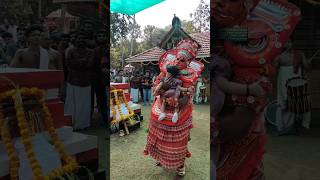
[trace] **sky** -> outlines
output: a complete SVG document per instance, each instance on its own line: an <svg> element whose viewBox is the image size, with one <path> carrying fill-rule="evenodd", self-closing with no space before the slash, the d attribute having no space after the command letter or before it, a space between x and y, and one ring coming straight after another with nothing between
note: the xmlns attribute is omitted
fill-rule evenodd
<svg viewBox="0 0 320 180"><path fill-rule="evenodd" d="M200 0L166 0L162 2L144 10L136 14L136 22L143 28L148 25L153 25L160 28L163 28L169 25L171 25L172 19L174 16L174 14L182 20L191 20L190 15L190 13L194 12L200 2ZM205 3L209 4L210 0L204 0Z"/></svg>

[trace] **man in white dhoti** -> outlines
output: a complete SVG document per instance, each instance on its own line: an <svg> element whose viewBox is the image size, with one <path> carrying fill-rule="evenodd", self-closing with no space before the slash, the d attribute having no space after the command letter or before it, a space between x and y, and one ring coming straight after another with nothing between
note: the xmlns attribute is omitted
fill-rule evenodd
<svg viewBox="0 0 320 180"><path fill-rule="evenodd" d="M90 122L91 118L90 116L91 112L91 85L95 72L94 72L96 64L94 58L94 52L86 47L86 34L80 31L76 36L76 40L75 47L69 51L66 61L66 65L69 71L67 82L67 89L65 106L65 113L72 115L73 122L73 126L75 130L79 130L84 129L90 126Z"/></svg>
<svg viewBox="0 0 320 180"><path fill-rule="evenodd" d="M139 91L138 87L139 79L133 75L132 75L130 79L130 88L131 86L130 94L132 98L132 100L134 103L138 103L139 99ZM136 74L138 74L138 72L133 73Z"/></svg>
<svg viewBox="0 0 320 180"><path fill-rule="evenodd" d="M307 61L303 53L295 50L292 47L292 43L290 42L286 44L284 52L280 56L275 59L274 64L277 69L277 103L276 122L279 135L289 134L295 132L295 127L298 117L301 121L303 127L309 128L310 123L311 115L310 111L302 114L298 114L294 113L288 111L288 106L287 89L286 84L289 79L295 77L302 77L304 69L310 68L310 62Z"/></svg>

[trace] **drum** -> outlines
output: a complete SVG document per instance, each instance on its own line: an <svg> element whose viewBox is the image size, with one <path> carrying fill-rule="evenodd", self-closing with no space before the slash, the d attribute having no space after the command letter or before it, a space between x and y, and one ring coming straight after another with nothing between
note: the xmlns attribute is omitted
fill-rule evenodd
<svg viewBox="0 0 320 180"><path fill-rule="evenodd" d="M288 107L289 112L291 112L297 114L305 113L310 111L311 109L310 97L308 93L308 85L307 80L301 77L296 77L289 79L286 84L287 89Z"/></svg>

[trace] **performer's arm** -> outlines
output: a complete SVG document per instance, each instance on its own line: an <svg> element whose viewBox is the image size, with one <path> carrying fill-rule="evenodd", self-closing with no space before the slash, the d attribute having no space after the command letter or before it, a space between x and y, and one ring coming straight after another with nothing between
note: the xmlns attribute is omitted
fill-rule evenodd
<svg viewBox="0 0 320 180"><path fill-rule="evenodd" d="M248 95L246 94L252 95L258 97L264 96L265 94L265 92L263 88L258 84L260 82L256 82L254 83L249 85L232 82L227 79L223 77L216 77L215 79L217 83L217 84L222 91L228 94L243 95Z"/></svg>
<svg viewBox="0 0 320 180"><path fill-rule="evenodd" d="M243 84L237 83L232 82L227 79L223 77L216 77L215 79L217 83L217 84L222 91L228 94L246 95L247 93L247 86Z"/></svg>
<svg viewBox="0 0 320 180"><path fill-rule="evenodd" d="M176 87L180 89L180 91L192 93L194 92L194 87L193 86L186 88L185 88L181 86Z"/></svg>

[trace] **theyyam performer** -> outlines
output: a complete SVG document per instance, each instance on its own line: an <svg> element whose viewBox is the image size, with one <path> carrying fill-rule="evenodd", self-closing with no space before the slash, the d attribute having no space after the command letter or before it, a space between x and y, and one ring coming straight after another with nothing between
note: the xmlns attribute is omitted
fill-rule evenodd
<svg viewBox="0 0 320 180"><path fill-rule="evenodd" d="M157 77L153 85L154 99L151 110L151 117L149 121L149 128L146 146L144 152L145 155L149 155L156 161L156 165L168 169L172 169L176 170L177 174L181 176L185 175L185 163L186 157L190 157L191 154L188 150L188 143L190 131L192 127L192 110L193 106L192 101L192 95L194 92L194 86L204 67L202 63L195 60L199 46L196 42L186 39L179 42L175 48L169 50L160 57L159 62L159 67L161 72Z"/></svg>
<svg viewBox="0 0 320 180"><path fill-rule="evenodd" d="M262 161L265 150L265 145L267 140L264 126L263 111L267 102L267 94L271 92L272 86L270 79L274 75L273 61L282 51L284 45L288 40L300 18L300 10L293 4L284 0L213 0L211 3L211 11L215 27L219 29L218 37L223 41L216 40L219 45L220 42L224 50L221 54L213 56L212 63L213 88L212 105L213 105L211 134L213 135L211 147L213 151L212 155L216 168L218 180L258 180L265 179L263 171L263 165Z"/></svg>

